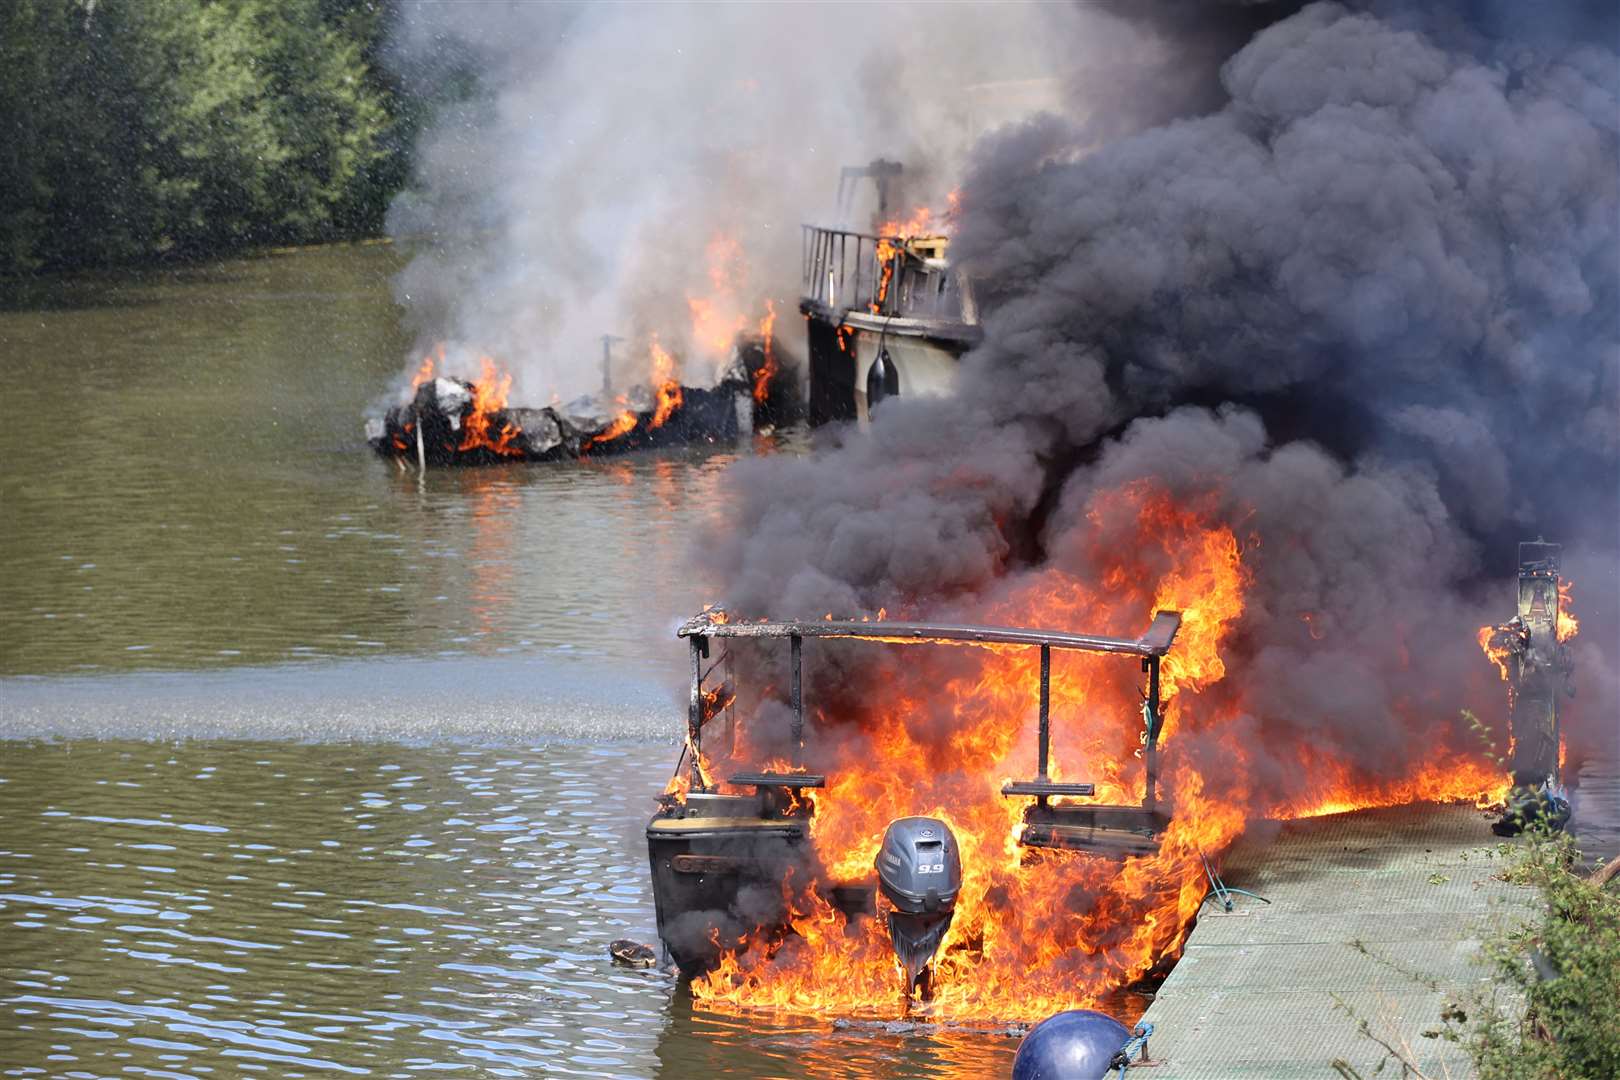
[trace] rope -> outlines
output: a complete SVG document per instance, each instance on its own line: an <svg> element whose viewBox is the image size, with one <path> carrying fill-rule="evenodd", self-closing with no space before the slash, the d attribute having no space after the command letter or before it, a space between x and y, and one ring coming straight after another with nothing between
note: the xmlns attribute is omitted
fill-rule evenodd
<svg viewBox="0 0 1620 1080"><path fill-rule="evenodd" d="M1204 897L1206 901L1212 895L1220 902L1225 912L1234 912L1233 895L1244 895L1269 905L1271 901L1256 893L1244 889L1227 886L1217 873L1207 855L1200 851L1200 856L1212 891Z"/></svg>
<svg viewBox="0 0 1620 1080"><path fill-rule="evenodd" d="M1143 719L1144 729L1139 734L1139 741L1140 745L1133 756L1140 758L1154 732L1156 718L1150 702L1144 694L1140 709Z"/></svg>
<svg viewBox="0 0 1620 1080"><path fill-rule="evenodd" d="M1134 1054L1138 1054L1138 1061L1147 1061L1147 1038L1154 1033L1154 1025L1144 1021L1136 1025L1132 1032L1130 1040L1111 1058L1108 1066L1110 1070L1117 1069L1117 1079L1122 1080Z"/></svg>

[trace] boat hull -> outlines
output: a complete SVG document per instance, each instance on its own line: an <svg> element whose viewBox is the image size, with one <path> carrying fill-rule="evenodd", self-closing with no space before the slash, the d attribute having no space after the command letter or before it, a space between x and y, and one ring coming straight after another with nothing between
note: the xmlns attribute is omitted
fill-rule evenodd
<svg viewBox="0 0 1620 1080"><path fill-rule="evenodd" d="M734 948L745 933L778 933L787 916L784 891L792 870L810 857L805 823L784 818L718 818L657 816L648 824L647 839L659 936L668 954L684 975L696 976L713 968L724 949Z"/></svg>

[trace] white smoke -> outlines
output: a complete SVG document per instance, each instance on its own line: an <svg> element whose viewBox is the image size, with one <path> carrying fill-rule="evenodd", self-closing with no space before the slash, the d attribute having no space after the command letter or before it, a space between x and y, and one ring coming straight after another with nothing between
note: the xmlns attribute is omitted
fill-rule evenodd
<svg viewBox="0 0 1620 1080"><path fill-rule="evenodd" d="M797 322L802 221L833 224L840 168L882 158L902 161L906 172L889 208L941 207L976 136L990 126L1057 103L1055 71L1072 63L1082 21L1108 18L1083 9L1045 5L514 5L415 4L404 8L391 62L407 79L455 54L469 59L480 89L471 103L443 115L419 142L414 189L396 203L389 226L415 253L397 288L425 347L446 339L474 375L479 351L492 355L513 371L513 402L539 405L598 387L603 334L624 336L615 353L621 384L644 372L649 334L677 356L690 383L709 383L726 360L725 328L760 319L770 298L783 319ZM720 299L706 341L695 336L689 298ZM849 218L860 227L871 225L872 185Z"/></svg>

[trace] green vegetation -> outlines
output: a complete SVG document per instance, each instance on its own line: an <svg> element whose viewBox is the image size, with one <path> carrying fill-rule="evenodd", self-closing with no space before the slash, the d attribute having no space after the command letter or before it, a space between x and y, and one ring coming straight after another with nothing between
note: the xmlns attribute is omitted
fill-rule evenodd
<svg viewBox="0 0 1620 1080"><path fill-rule="evenodd" d="M1497 991L1479 1001L1451 1006L1438 1037L1458 1039L1469 1049L1483 1080L1576 1080L1620 1077L1620 894L1577 872L1578 854L1569 835L1532 833L1510 863L1511 879L1537 887L1546 909L1538 921L1489 938L1484 953L1497 979Z"/></svg>
<svg viewBox="0 0 1620 1080"><path fill-rule="evenodd" d="M0 6L0 273L134 262L160 257L193 257L264 244L297 243L374 233L408 170L407 156L421 110L375 62L393 15L383 0L8 0Z"/></svg>

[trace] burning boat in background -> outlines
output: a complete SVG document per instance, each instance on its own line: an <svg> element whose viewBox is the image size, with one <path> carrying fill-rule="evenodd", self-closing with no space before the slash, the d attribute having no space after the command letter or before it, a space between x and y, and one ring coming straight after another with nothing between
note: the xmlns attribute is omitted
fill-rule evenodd
<svg viewBox="0 0 1620 1080"><path fill-rule="evenodd" d="M813 425L846 420L869 421L874 408L887 397L950 393L959 357L983 338L970 283L947 259L950 240L943 215L921 205L903 219L888 217L889 187L902 173L898 162L876 161L867 166L844 168L839 203L845 205L852 184L870 178L878 189L878 209L870 232L803 224L800 310L806 318L808 421Z"/></svg>
<svg viewBox="0 0 1620 1080"><path fill-rule="evenodd" d="M650 344L652 377L649 382L617 395L610 388L611 338L604 339L604 391L540 408L509 405L512 377L488 357L480 358L481 372L475 380L444 374L446 350L442 345L424 360L410 381L409 396L380 415L367 418L365 433L369 445L380 455L419 466L482 465L503 461L550 462L678 446L726 443L794 416L797 391L795 378L777 362L769 321L763 335L738 337L730 363L714 387L686 386L676 379L676 360L654 339Z"/></svg>
<svg viewBox="0 0 1620 1080"><path fill-rule="evenodd" d="M480 465L513 460L545 462L685 445L724 442L805 419L812 425L867 420L885 397L951 393L958 359L983 338L970 286L947 259L949 215L919 205L903 218L889 216L891 188L902 174L901 164L881 160L843 170L838 199L839 219L850 221L860 180L872 179L878 193L869 231L803 225L800 310L806 321L806 353L786 352L775 331L776 301L764 300L762 318L743 246L726 232L715 235L704 251L705 282L685 294L691 326L682 331L694 355L710 358L715 370L713 386L687 385L677 376L682 367L655 336L640 338L648 353L647 379L627 390L615 376L612 350L619 337L603 336L602 391L596 394L530 408L509 403L512 376L490 357L478 357L479 375L465 378L467 363L447 365L445 345L421 361L402 400L366 421L366 441L381 455L419 466Z"/></svg>

